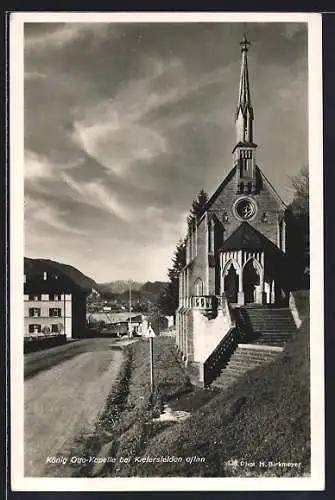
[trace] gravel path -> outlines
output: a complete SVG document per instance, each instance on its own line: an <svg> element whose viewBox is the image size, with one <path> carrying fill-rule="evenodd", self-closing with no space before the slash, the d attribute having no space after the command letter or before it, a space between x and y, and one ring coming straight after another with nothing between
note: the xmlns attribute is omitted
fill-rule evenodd
<svg viewBox="0 0 335 500"><path fill-rule="evenodd" d="M94 351L81 353L48 369L41 372L25 381L24 437L25 453L25 477L48 476L53 475L52 470L55 466L46 463L47 457L61 455L63 451L70 446L74 438L83 430L88 431L94 423L100 410L101 410L119 371L123 355L121 350L109 350L103 341L100 351L95 343Z"/></svg>

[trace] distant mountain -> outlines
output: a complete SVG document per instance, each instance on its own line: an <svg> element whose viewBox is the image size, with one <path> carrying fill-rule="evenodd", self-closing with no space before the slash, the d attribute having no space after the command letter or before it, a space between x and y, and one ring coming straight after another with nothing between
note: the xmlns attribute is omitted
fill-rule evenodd
<svg viewBox="0 0 335 500"><path fill-rule="evenodd" d="M88 291L93 288L103 295L110 299L120 298L122 300L126 300L129 296L129 280L119 280L106 283L97 283L73 266L48 259L35 259L24 257L24 268L26 274L39 274L46 270L52 272L58 272L65 275L84 290ZM142 299L155 301L158 297L162 288L167 283L159 281L151 282L140 282L132 281L131 287L132 289L132 300Z"/></svg>
<svg viewBox="0 0 335 500"><path fill-rule="evenodd" d="M118 281L113 281L111 282L98 284L98 285L102 291L103 290L117 294L121 294L129 290L129 281L127 280L116 280ZM143 285L143 283L141 282L132 281L132 286L131 284L132 291L139 291Z"/></svg>
<svg viewBox="0 0 335 500"><path fill-rule="evenodd" d="M152 282L148 281L141 287L140 291L141 293L156 294L160 292L162 288L163 287L168 283L159 281Z"/></svg>
<svg viewBox="0 0 335 500"><path fill-rule="evenodd" d="M161 290L166 284L166 282L157 281L153 282L149 281L145 283L137 282L132 282L131 288L132 294L132 299L137 300L141 298L148 300L155 300L159 295ZM118 295L123 301L129 297L129 281L125 280L114 281L114 282L99 284L97 285L100 289L108 293L112 293Z"/></svg>

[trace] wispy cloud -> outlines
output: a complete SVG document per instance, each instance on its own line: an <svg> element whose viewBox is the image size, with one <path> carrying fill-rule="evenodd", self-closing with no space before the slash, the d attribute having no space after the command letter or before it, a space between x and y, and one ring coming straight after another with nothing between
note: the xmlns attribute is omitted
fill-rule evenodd
<svg viewBox="0 0 335 500"><path fill-rule="evenodd" d="M28 149L25 151L24 170L25 180L36 182L39 179L47 179L51 181L60 176L60 172L70 169L80 167L83 163L83 158L78 158L75 160L70 160L61 162L56 162L49 157L35 152Z"/></svg>
<svg viewBox="0 0 335 500"><path fill-rule="evenodd" d="M36 153L30 150L25 150L25 160L24 169L25 179L29 180L34 181L41 178L47 179L51 179L54 175L54 171L52 163L49 158L42 155Z"/></svg>
<svg viewBox="0 0 335 500"><path fill-rule="evenodd" d="M36 72L32 71L33 72L25 72L24 75L25 80L36 80L43 79L47 78L47 75L44 73L40 72Z"/></svg>
<svg viewBox="0 0 335 500"><path fill-rule="evenodd" d="M283 23L283 30L282 32L284 36L290 39L294 37L297 34L305 31L305 27L304 23L289 22L287 23Z"/></svg>
<svg viewBox="0 0 335 500"><path fill-rule="evenodd" d="M98 180L90 182L79 182L67 174L63 173L62 177L64 181L72 190L73 198L78 201L107 211L123 220L128 220L130 217L130 212L128 208L120 203L116 194L109 191L104 186L101 180Z"/></svg>
<svg viewBox="0 0 335 500"><path fill-rule="evenodd" d="M25 198L25 218L28 231L43 231L43 226L59 230L63 232L80 235L84 234L82 231L72 226L67 223L67 212L59 208L56 208L41 200L33 199L27 196Z"/></svg>
<svg viewBox="0 0 335 500"><path fill-rule="evenodd" d="M217 83L222 83L230 77L233 67L220 68L208 74L201 75L195 82L184 76L181 61L174 58L170 61L164 62L160 60L150 61L148 67L151 72L144 77L130 80L124 88L111 99L104 100L77 111L78 117L75 122L73 137L76 143L104 166L118 175L128 175L130 170L137 167L139 161L150 161L171 151L168 136L165 132L164 127L171 129L181 127L195 119L189 114L178 110L170 116L167 110L167 117L161 121L157 114L163 108L175 105L197 93ZM166 88L164 77L170 78L170 86ZM152 115L151 125L148 125L149 115ZM157 84L161 80L161 87Z"/></svg>
<svg viewBox="0 0 335 500"><path fill-rule="evenodd" d="M39 52L49 50L60 50L69 44L84 38L88 36L92 37L95 41L104 39L108 30L108 24L102 23L68 23L60 26L50 22L50 30L33 35L27 35L25 39L25 50L29 52Z"/></svg>

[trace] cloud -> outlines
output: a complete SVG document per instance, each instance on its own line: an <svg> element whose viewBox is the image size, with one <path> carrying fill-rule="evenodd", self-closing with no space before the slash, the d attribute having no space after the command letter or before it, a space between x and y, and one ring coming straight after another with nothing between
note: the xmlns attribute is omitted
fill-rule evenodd
<svg viewBox="0 0 335 500"><path fill-rule="evenodd" d="M80 235L85 234L76 228L67 223L67 212L59 208L54 207L47 203L40 200L34 199L26 195L25 200L25 212L26 230L30 231L40 233L38 232L43 232L43 228L45 225L51 228L59 230L63 232Z"/></svg>
<svg viewBox="0 0 335 500"><path fill-rule="evenodd" d="M224 82L231 75L232 67L220 68L194 79L184 73L181 61L173 57L170 61L152 60L147 61L148 74L144 77L129 80L122 90L111 99L106 99L77 111L78 118L74 122L73 140L85 151L108 169L121 176L126 176L132 168L138 168L139 162L152 161L156 158L170 153L171 149L166 129L175 130L195 120L190 108L190 112L186 113L181 110L174 113L169 114L169 107L178 105L184 100L213 85ZM165 78L170 79L170 86L166 87ZM164 121L164 110L166 115Z"/></svg>
<svg viewBox="0 0 335 500"><path fill-rule="evenodd" d="M111 213L117 217L125 221L130 218L130 210L119 202L117 195L107 190L100 180L88 182L79 182L67 174L63 173L62 178L67 185L71 188L74 196L73 199L78 201L104 210Z"/></svg>
<svg viewBox="0 0 335 500"><path fill-rule="evenodd" d="M84 160L83 158L79 158L62 162L56 162L49 156L43 155L26 148L24 160L24 170L25 180L33 182L37 181L40 179L52 181L58 177L62 171L79 167L83 164Z"/></svg>
<svg viewBox="0 0 335 500"><path fill-rule="evenodd" d="M54 23L50 23L50 30L41 32L37 34L27 34L25 38L25 49L28 53L35 52L41 52L49 50L60 50L69 44L89 36L96 42L105 38L108 28L108 24L102 23L68 23L61 25Z"/></svg>
<svg viewBox="0 0 335 500"><path fill-rule="evenodd" d="M285 38L291 39L296 35L299 33L304 32L306 28L306 23L305 23L286 22L288 23L283 23L283 28L282 32Z"/></svg>
<svg viewBox="0 0 335 500"><path fill-rule="evenodd" d="M24 171L25 179L32 181L43 178L46 179L50 179L54 176L54 172L52 163L48 157L38 154L30 150L26 150L25 153L24 167Z"/></svg>
<svg viewBox="0 0 335 500"><path fill-rule="evenodd" d="M32 71L33 72L25 72L24 75L25 80L36 80L43 79L47 78L47 75L44 73L40 72L36 72Z"/></svg>
<svg viewBox="0 0 335 500"><path fill-rule="evenodd" d="M92 116L88 121L74 122L74 128L73 139L84 151L117 175L125 176L130 168L139 160L151 160L167 151L167 143L164 137L154 130L147 127L135 124L119 116L113 107L105 104L92 111ZM101 114L99 116L99 110L103 107Z"/></svg>

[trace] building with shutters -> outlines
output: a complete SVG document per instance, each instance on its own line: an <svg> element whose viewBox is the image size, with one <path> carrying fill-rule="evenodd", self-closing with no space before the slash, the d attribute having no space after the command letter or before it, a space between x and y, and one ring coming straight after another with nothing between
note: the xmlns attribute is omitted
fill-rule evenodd
<svg viewBox="0 0 335 500"><path fill-rule="evenodd" d="M30 259L25 262L24 283L24 338L51 335L65 335L67 339L84 336L86 328L86 296L89 291L83 288L59 270L52 267L52 261L47 262L39 259Z"/></svg>

